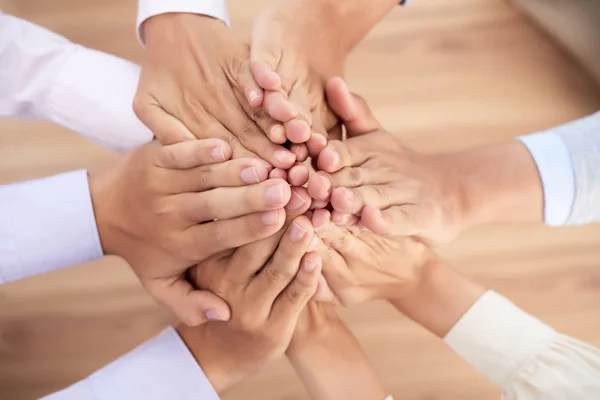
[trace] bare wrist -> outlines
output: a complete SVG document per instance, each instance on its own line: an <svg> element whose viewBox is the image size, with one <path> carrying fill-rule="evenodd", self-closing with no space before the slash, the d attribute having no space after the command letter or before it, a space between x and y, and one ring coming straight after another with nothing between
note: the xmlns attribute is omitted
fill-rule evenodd
<svg viewBox="0 0 600 400"><path fill-rule="evenodd" d="M514 141L460 152L449 156L447 167L452 179L458 182L457 193L462 221L465 227L497 222L539 222L543 220L543 190L536 164L525 146L518 141Z"/></svg>
<svg viewBox="0 0 600 400"><path fill-rule="evenodd" d="M439 337L444 337L485 291L483 287L463 277L441 260L437 260L425 266L418 285L411 294L402 298L391 300L392 304L403 313Z"/></svg>

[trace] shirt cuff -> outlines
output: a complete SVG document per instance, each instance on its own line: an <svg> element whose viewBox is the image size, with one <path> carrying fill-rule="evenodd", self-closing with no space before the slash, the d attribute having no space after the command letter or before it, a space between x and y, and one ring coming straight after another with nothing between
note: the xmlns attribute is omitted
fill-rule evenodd
<svg viewBox="0 0 600 400"><path fill-rule="evenodd" d="M458 322L447 335L444 340L454 351L477 369L491 381L502 387L533 357L550 345L559 334L543 323L520 309L510 301L496 293L489 291L484 294Z"/></svg>
<svg viewBox="0 0 600 400"><path fill-rule="evenodd" d="M41 179L0 186L0 283L11 281L90 261L103 256L93 210L86 170L80 170Z"/></svg>
<svg viewBox="0 0 600 400"><path fill-rule="evenodd" d="M568 148L560 136L552 132L542 132L518 138L527 148L531 154L537 166L542 183L544 194L544 222L550 226L561 226L566 224L571 214L575 197L575 176L574 169Z"/></svg>
<svg viewBox="0 0 600 400"><path fill-rule="evenodd" d="M77 399L109 400L163 400L167 399L188 400L219 400L218 396L185 344L174 329L169 327L154 338L146 342L129 353L96 372L84 380L58 393L49 396L44 400L58 400L76 398L72 393L86 393Z"/></svg>
<svg viewBox="0 0 600 400"><path fill-rule="evenodd" d="M141 30L142 24L148 19L154 16L169 13L189 13L205 15L222 20L228 26L230 26L230 20L227 8L226 0L172 0L168 1L162 0L139 0L138 6L137 29L137 36L139 41L144 45L144 39Z"/></svg>

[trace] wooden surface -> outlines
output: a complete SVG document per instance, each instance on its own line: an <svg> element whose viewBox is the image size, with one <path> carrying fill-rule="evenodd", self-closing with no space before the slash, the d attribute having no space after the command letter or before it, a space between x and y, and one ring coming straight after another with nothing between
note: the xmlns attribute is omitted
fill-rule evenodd
<svg viewBox="0 0 600 400"><path fill-rule="evenodd" d="M347 65L347 77L352 88L370 101L382 123L415 147L426 150L448 150L504 140L583 116L600 108L600 95L583 72L520 14L499 0L428 0L394 11L352 54ZM83 377L159 331L169 319L145 294L126 265L113 258L0 287L0 399L29 399L54 391ZM485 227L468 232L443 251L468 275L510 297L522 307L567 334L600 347L600 227L558 229L521 225ZM376 302L343 312L346 319L363 344L391 392L400 399L499 399L497 390L449 350L441 342L382 303ZM134 38L135 0L0 0L1 9L41 24L83 44L139 62L142 53ZM0 120L0 183L4 183L81 167L98 168L116 158L62 129L45 123L20 123ZM272 364L225 395L224 399L304 399L306 395L285 359ZM234 25L243 36L256 12L267 0L230 0Z"/></svg>

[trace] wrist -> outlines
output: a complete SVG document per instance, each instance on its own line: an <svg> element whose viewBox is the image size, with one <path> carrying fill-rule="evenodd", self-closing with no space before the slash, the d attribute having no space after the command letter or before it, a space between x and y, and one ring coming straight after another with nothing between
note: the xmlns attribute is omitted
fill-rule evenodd
<svg viewBox="0 0 600 400"><path fill-rule="evenodd" d="M294 357L295 354L302 354L304 350L310 346L322 346L331 333L340 327L343 327L343 323L335 310L333 305L311 301L307 305L300 317L289 345L286 351L287 357Z"/></svg>
<svg viewBox="0 0 600 400"><path fill-rule="evenodd" d="M235 362L228 362L228 352L220 352L211 345L211 339L208 331L210 322L196 327L190 327L185 325L181 325L176 329L179 335L211 384L217 393L221 393L228 389L241 379L236 372Z"/></svg>
<svg viewBox="0 0 600 400"><path fill-rule="evenodd" d="M197 39L193 34L181 36L193 28L195 34L199 31L206 30L208 35L214 30L228 29L225 23L219 19L209 16L201 14L185 13L166 13L154 16L145 21L141 27L141 33L149 50L154 43L163 43L165 42L175 44L185 37L189 37L190 41Z"/></svg>
<svg viewBox="0 0 600 400"><path fill-rule="evenodd" d="M463 277L441 260L437 259L424 267L418 284L412 292L401 298L390 301L403 313L439 337L444 337L477 300L485 293L485 289L479 285Z"/></svg>
<svg viewBox="0 0 600 400"><path fill-rule="evenodd" d="M445 170L450 175L447 179L457 183L455 187L455 196L461 221L464 228L487 223L502 222L539 222L543 220L543 189L536 165L527 148L521 143L517 141L503 143L459 152L448 156Z"/></svg>
<svg viewBox="0 0 600 400"><path fill-rule="evenodd" d="M93 209L99 236L102 248L103 254L108 255L119 255L116 244L120 241L114 236L117 236L110 219L111 214L109 204L109 197L111 192L114 188L110 181L110 172L104 172L99 174L89 174L89 186Z"/></svg>

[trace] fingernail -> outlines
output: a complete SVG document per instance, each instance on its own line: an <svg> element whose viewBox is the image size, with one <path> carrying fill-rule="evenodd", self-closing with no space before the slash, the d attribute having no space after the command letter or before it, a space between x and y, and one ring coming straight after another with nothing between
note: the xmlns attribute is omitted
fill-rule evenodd
<svg viewBox="0 0 600 400"><path fill-rule="evenodd" d="M311 272L315 269L317 264L315 261L308 257L306 257L303 259L302 266L303 270L307 272Z"/></svg>
<svg viewBox="0 0 600 400"><path fill-rule="evenodd" d="M340 157L338 153L335 150L331 149L325 149L324 151L329 153L330 156L332 160L333 165L336 166L338 165L340 161Z"/></svg>
<svg viewBox="0 0 600 400"><path fill-rule="evenodd" d="M277 72L273 71L271 71L271 76L279 80L280 80L280 77Z"/></svg>
<svg viewBox="0 0 600 400"><path fill-rule="evenodd" d="M249 184L261 182L258 176L257 171L255 167L249 167L244 169L241 172L241 178L244 182Z"/></svg>
<svg viewBox="0 0 600 400"><path fill-rule="evenodd" d="M296 210L300 208L304 205L306 204L306 200L305 200L299 195L296 192L292 191L292 195L291 198L286 207L289 210Z"/></svg>
<svg viewBox="0 0 600 400"><path fill-rule="evenodd" d="M215 309L210 309L205 312L206 319L213 321L218 321L216 320L222 321L223 319Z"/></svg>
<svg viewBox="0 0 600 400"><path fill-rule="evenodd" d="M257 99L259 98L259 95L257 91L255 90L251 90L248 94L248 98L250 103L252 103Z"/></svg>
<svg viewBox="0 0 600 400"><path fill-rule="evenodd" d="M341 188L341 189L343 192L344 197L345 197L349 200L353 200L355 196L354 192L351 190L347 188Z"/></svg>
<svg viewBox="0 0 600 400"><path fill-rule="evenodd" d="M307 250L307 252L312 252L316 250L318 248L319 240L317 236L314 236Z"/></svg>
<svg viewBox="0 0 600 400"><path fill-rule="evenodd" d="M212 148L211 154L212 158L217 161L223 161L226 159L225 154L224 148L222 147L217 147L213 149Z"/></svg>
<svg viewBox="0 0 600 400"><path fill-rule="evenodd" d="M283 126L281 125L276 125L272 127L270 132L272 136L277 137L281 137L285 135L285 131Z"/></svg>
<svg viewBox="0 0 600 400"><path fill-rule="evenodd" d="M295 161L295 157L291 152L284 150L278 150L274 152L274 157L278 162L283 163L291 164Z"/></svg>
<svg viewBox="0 0 600 400"><path fill-rule="evenodd" d="M327 178L322 175L318 174L319 178L323 181L325 185L326 191L330 191L329 190L331 186L331 182Z"/></svg>
<svg viewBox="0 0 600 400"><path fill-rule="evenodd" d="M262 220L263 224L268 225L277 225L279 220L279 213L276 211L269 211L262 214Z"/></svg>
<svg viewBox="0 0 600 400"><path fill-rule="evenodd" d="M347 223L349 219L349 214L344 214L336 213L332 215L332 218L335 223L339 225L343 225Z"/></svg>
<svg viewBox="0 0 600 400"><path fill-rule="evenodd" d="M267 189L265 195L267 202L274 204L282 203L284 201L283 184L280 183L272 186Z"/></svg>
<svg viewBox="0 0 600 400"><path fill-rule="evenodd" d="M290 233L290 239L293 241L298 241L302 239L306 233L306 230L301 227L296 223L294 222L292 225Z"/></svg>
<svg viewBox="0 0 600 400"><path fill-rule="evenodd" d="M363 221L359 221L357 224L357 228L358 227L360 231L365 231L370 230L361 222Z"/></svg>

